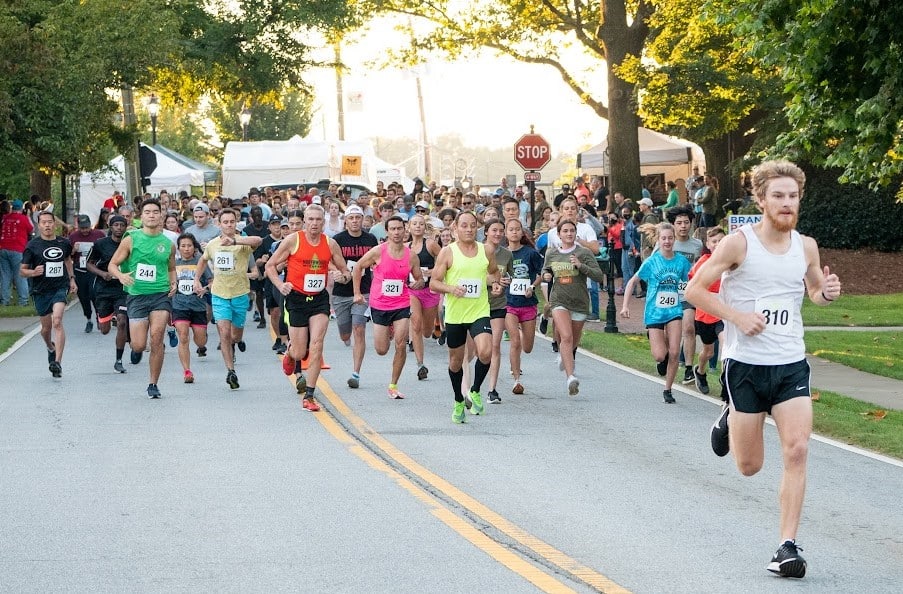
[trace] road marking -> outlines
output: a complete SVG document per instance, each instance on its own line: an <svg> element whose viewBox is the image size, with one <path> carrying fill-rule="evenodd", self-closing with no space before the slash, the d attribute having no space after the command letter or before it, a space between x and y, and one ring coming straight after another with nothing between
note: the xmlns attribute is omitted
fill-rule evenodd
<svg viewBox="0 0 903 594"><path fill-rule="evenodd" d="M599 572L583 564L527 532L418 463L383 437L352 411L342 399L321 376L317 385L336 412L345 418L360 434L368 439L371 444L408 471L467 510L548 562L597 590L605 593L629 594L630 592ZM515 569L495 553L508 550L476 529L486 539L486 546L479 545L466 534L462 534L499 562L535 584L533 573L523 573ZM512 553L514 559L518 559L531 572L539 571L542 576L549 576ZM473 527L462 519L457 521ZM487 549L488 543L493 543L493 548ZM556 580L559 587L567 587ZM412 488L421 489L412 482ZM451 528L458 530L457 523ZM411 482L399 474L405 481Z"/></svg>

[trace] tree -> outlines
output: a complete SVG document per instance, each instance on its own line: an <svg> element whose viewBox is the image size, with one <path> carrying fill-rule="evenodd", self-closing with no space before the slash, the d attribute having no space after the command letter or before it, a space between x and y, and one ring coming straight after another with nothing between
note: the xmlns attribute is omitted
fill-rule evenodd
<svg viewBox="0 0 903 594"><path fill-rule="evenodd" d="M876 185L891 184L903 170L903 94L900 89L903 84L903 3L878 0L847 2L831 0L801 4L790 0L739 0L724 20L734 24L737 38L742 47L779 71L789 98L784 111L793 129L781 136L774 150L778 154L787 154L825 166L842 168L841 180Z"/></svg>
<svg viewBox="0 0 903 594"><path fill-rule="evenodd" d="M656 6L649 0L610 0L588 3L578 0L545 0L538 2L519 0L483 0L465 3L449 0L422 2L410 0L370 0L364 4L376 12L388 12L423 18L434 26L430 31L417 30L399 38L411 39L395 53L400 60L414 63L431 51L453 58L461 57L474 48L490 48L524 62L545 65L557 70L565 84L600 116L609 120L608 142L610 147L611 185L628 195L639 196L641 191L636 86L618 73L618 68L628 57L641 55L649 33L648 20ZM597 68L598 61L606 61L607 101L602 101Z"/></svg>
<svg viewBox="0 0 903 594"><path fill-rule="evenodd" d="M305 137L309 133L312 119L313 96L303 91L285 89L275 103L256 103L248 106L252 115L248 128L248 140L286 140L295 135ZM246 105L241 101L219 99L212 102L208 115L215 125L218 135L223 143L233 140L242 140L242 131L238 115Z"/></svg>

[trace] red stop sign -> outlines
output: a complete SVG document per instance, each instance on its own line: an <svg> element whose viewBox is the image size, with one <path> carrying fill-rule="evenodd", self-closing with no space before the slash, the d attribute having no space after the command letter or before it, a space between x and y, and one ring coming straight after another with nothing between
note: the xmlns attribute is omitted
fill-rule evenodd
<svg viewBox="0 0 903 594"><path fill-rule="evenodd" d="M524 134L514 145L514 159L519 166L525 170L529 171L534 170L540 170L550 161L551 157L550 145L540 134Z"/></svg>

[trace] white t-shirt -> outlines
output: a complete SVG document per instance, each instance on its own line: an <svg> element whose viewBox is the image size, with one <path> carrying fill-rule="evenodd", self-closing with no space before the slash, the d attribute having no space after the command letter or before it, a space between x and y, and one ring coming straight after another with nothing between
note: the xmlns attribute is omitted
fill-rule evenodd
<svg viewBox="0 0 903 594"><path fill-rule="evenodd" d="M589 225L585 223L577 222L576 227L576 237L578 240L589 241L598 241L597 235ZM554 247L557 249L561 247L561 242L556 228L550 228L547 235L548 247Z"/></svg>

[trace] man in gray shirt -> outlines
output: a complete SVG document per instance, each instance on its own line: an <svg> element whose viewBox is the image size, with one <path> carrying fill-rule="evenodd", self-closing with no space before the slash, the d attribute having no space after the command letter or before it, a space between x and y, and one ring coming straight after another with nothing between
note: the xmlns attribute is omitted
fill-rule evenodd
<svg viewBox="0 0 903 594"><path fill-rule="evenodd" d="M186 228L185 232L193 235L200 244L202 250L206 248L207 243L214 238L220 236L220 229L213 222L208 206L203 203L198 203L193 210L193 217L195 224Z"/></svg>

